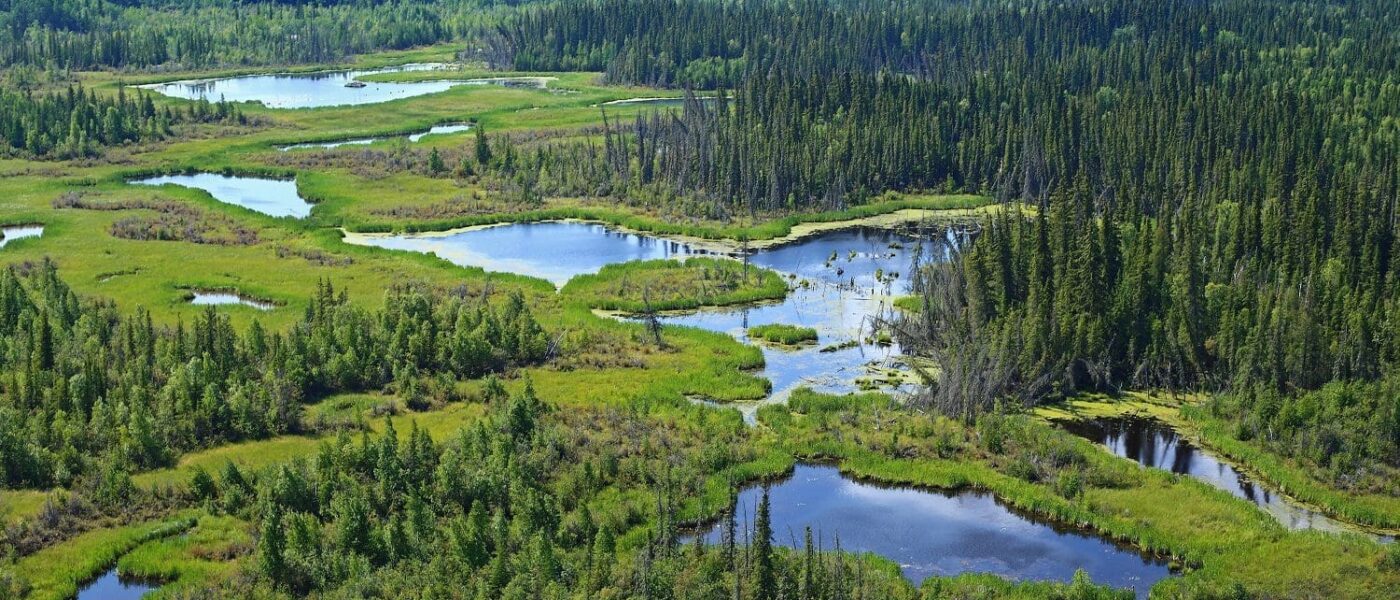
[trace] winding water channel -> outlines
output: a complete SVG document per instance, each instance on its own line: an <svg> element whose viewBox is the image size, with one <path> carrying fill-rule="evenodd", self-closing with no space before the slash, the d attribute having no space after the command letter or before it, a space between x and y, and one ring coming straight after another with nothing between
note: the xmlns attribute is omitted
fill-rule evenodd
<svg viewBox="0 0 1400 600"><path fill-rule="evenodd" d="M369 138L360 138L326 142L308 142L282 146L277 149L282 152L287 152L306 149L334 149L339 147L368 145L395 138L389 137L373 137ZM432 126L427 130L403 136L411 143L416 143L429 136L445 135L464 132L471 130L473 125L466 123L450 123Z"/></svg>
<svg viewBox="0 0 1400 600"><path fill-rule="evenodd" d="M1246 474L1212 454L1193 445L1164 423L1147 418L1109 418L1086 421L1067 421L1060 424L1066 430L1104 446L1115 455L1133 460L1146 467L1161 469L1195 478L1251 502L1272 516L1287 528L1295 530L1312 529L1336 533L1346 532L1361 533L1358 529L1302 506L1287 497L1251 480ZM1394 541L1389 536L1372 536L1383 542Z"/></svg>
<svg viewBox="0 0 1400 600"><path fill-rule="evenodd" d="M155 591L159 586L135 579L123 577L119 572L117 568L113 567L105 572L96 579L80 588L76 596L76 600L137 600L149 593Z"/></svg>

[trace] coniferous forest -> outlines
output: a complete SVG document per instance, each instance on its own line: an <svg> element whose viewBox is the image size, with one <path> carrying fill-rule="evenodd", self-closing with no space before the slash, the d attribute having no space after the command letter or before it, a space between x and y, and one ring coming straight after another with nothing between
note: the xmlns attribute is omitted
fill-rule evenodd
<svg viewBox="0 0 1400 600"><path fill-rule="evenodd" d="M1400 116L1400 5L1390 0L900 0L0 0L0 598L97 600L120 585L159 598L683 599L784 600L907 598L1400 598Z"/></svg>

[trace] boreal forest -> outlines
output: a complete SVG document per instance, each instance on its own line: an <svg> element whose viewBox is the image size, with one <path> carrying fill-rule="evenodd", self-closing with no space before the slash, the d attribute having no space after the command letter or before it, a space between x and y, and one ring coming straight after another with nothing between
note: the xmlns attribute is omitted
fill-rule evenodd
<svg viewBox="0 0 1400 600"><path fill-rule="evenodd" d="M1400 598L1400 5L1390 0L305 0L0 0L0 598L47 600L293 598L753 600Z"/></svg>

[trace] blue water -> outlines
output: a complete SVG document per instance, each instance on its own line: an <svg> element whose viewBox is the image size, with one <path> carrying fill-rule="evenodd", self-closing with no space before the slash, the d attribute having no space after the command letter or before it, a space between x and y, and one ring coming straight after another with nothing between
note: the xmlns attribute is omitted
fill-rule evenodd
<svg viewBox="0 0 1400 600"><path fill-rule="evenodd" d="M1254 504L1272 516L1289 529L1314 529L1331 532L1357 532L1357 530L1298 504L1285 496L1251 480L1247 475L1210 453L1195 447L1166 425L1152 419L1123 418L1067 422L1060 425L1072 433L1103 445L1114 455L1133 460L1146 467L1161 469L1195 478ZM1392 541L1388 536L1374 536L1381 541Z"/></svg>
<svg viewBox="0 0 1400 600"><path fill-rule="evenodd" d="M116 568L112 568L95 580L80 589L77 594L76 600L138 600L148 593L156 590L159 587L134 580L125 579L120 576Z"/></svg>
<svg viewBox="0 0 1400 600"><path fill-rule="evenodd" d="M636 234L619 232L597 224L574 222L541 222L494 226L446 234L410 234L365 237L364 243L383 248L431 253L458 265L480 267L490 271L514 273L545 279L560 287L574 276L596 272L605 265L630 261L668 258L704 253L684 244Z"/></svg>
<svg viewBox="0 0 1400 600"><path fill-rule="evenodd" d="M168 175L130 181L131 184L156 186L170 184L194 188L206 191L216 200L250 209L270 216L303 218L309 215L313 206L298 195L295 180L286 180L224 175L211 173Z"/></svg>
<svg viewBox="0 0 1400 600"><path fill-rule="evenodd" d="M820 342L791 349L759 344L767 366L758 374L772 381L771 401L781 401L794 389L804 386L833 393L857 390L856 379L869 376L871 365L898 368L898 344L881 344L874 334L875 319L891 315L893 298L909 290L908 273L916 247L928 240L881 229L861 228L826 232L753 254L751 264L780 272L793 286L782 302L695 311L662 316L662 322L727 333L747 343L746 329L754 325L780 323L817 328ZM354 241L384 248L431 253L456 264L540 277L560 286L576 275L596 272L605 265L635 260L681 257L702 252L682 243L613 230L603 225L577 222L545 222L503 225L444 234L401 234L358 237ZM749 404L738 406L751 420L758 406Z"/></svg>
<svg viewBox="0 0 1400 600"><path fill-rule="evenodd" d="M843 551L876 553L898 563L904 575L917 584L932 576L950 576L969 572L990 573L1016 580L1070 581L1077 569L1082 569L1097 583L1132 589L1142 598L1156 581L1171 575L1166 563L1086 533L1057 527L1020 515L1006 508L990 494L968 491L954 493L861 483L841 475L835 467L820 465L797 465L791 478L769 485L771 521L775 544L800 548L807 526L825 549L833 549L838 536ZM738 497L739 530L744 536L762 495L762 485L746 487ZM707 543L721 543L723 534L722 521L701 533Z"/></svg>

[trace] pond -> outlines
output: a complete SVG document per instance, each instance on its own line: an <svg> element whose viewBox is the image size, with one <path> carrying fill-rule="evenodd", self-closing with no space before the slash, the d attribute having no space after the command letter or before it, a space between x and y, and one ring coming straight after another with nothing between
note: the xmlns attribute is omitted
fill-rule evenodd
<svg viewBox="0 0 1400 600"><path fill-rule="evenodd" d="M514 273L544 279L560 287L574 276L596 272L605 265L638 260L662 259L704 253L685 244L643 235L617 231L599 224L576 222L539 222L490 226L442 233L401 234L350 234L345 238L348 243L434 254L457 265L479 267L490 271Z"/></svg>
<svg viewBox="0 0 1400 600"><path fill-rule="evenodd" d="M1194 446L1180 436L1170 427L1156 420L1143 418L1112 418L1095 420L1061 422L1061 426L1072 433L1103 445L1115 455L1133 460L1144 466L1166 470L1195 478L1255 504L1290 529L1314 529L1331 532L1358 531L1353 528L1298 504L1285 496L1255 482L1233 466L1208 452Z"/></svg>
<svg viewBox="0 0 1400 600"><path fill-rule="evenodd" d="M245 297L233 292L219 291L192 291L189 300L192 305L242 305L265 311L275 309L275 304Z"/></svg>
<svg viewBox="0 0 1400 600"><path fill-rule="evenodd" d="M270 108L286 109L362 105L438 93L460 85L502 85L514 87L545 88L549 78L535 77L503 77L454 80L450 79L404 82L377 82L361 80L365 76L385 73L442 70L452 66L440 63L420 63L369 70L345 70L302 73L286 73L178 81L138 86L169 96L190 100L203 99L211 101L258 102Z"/></svg>
<svg viewBox="0 0 1400 600"><path fill-rule="evenodd" d="M38 237L42 235L44 227L41 225L15 225L11 226L0 226L0 247L3 247L12 241L27 238Z"/></svg>
<svg viewBox="0 0 1400 600"><path fill-rule="evenodd" d="M825 549L832 549L838 536L842 550L874 553L898 563L903 573L917 585L927 577L955 575L968 572L991 573L1011 579L1070 581L1077 569L1083 569L1097 583L1132 589L1141 598L1155 582L1170 575L1168 564L1087 533L1046 524L1008 509L989 494L971 491L949 492L876 485L849 479L832 466L799 464L790 478L769 485L771 521L775 544L800 548L807 526ZM762 493L761 485L745 488L738 497L739 531L746 531ZM716 523L701 534L707 543L720 543L723 535L723 523Z"/></svg>
<svg viewBox="0 0 1400 600"><path fill-rule="evenodd" d="M136 579L124 578L115 567L106 572L90 583L80 588L76 596L76 600L136 600L151 592L155 591L160 586L150 584Z"/></svg>
<svg viewBox="0 0 1400 600"><path fill-rule="evenodd" d="M312 206L298 194L295 180L276 179L206 173L167 175L128 181L132 184L157 186L171 184L203 190L209 193L215 200L235 205L275 217L288 217L303 218L309 216Z"/></svg>

